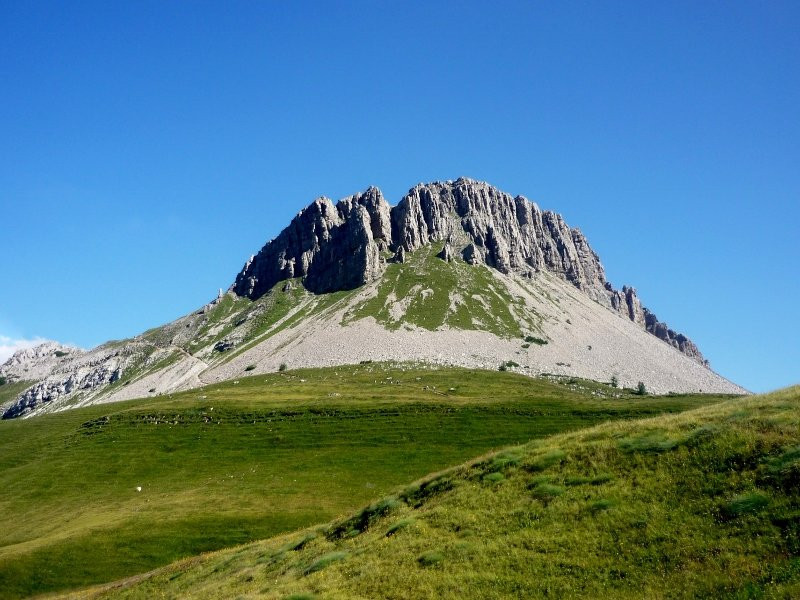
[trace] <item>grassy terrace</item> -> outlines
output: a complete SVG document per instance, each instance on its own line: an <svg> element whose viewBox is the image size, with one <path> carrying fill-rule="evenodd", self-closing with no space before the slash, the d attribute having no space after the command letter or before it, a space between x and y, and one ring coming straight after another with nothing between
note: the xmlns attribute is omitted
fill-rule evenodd
<svg viewBox="0 0 800 600"><path fill-rule="evenodd" d="M156 597L304 599L440 598L444 599L559 598L677 598L788 599L800 597L800 386L764 396L738 398L683 413L632 422L618 421L516 445L410 484L348 516L324 525L177 563L151 576L92 591L92 596L135 599Z"/></svg>
<svg viewBox="0 0 800 600"><path fill-rule="evenodd" d="M179 558L292 531L341 516L417 478L494 449L614 419L624 419L685 410L720 400L714 397L600 397L591 393L609 393L605 385L586 383L578 389L508 373L371 364L256 376L175 395L86 408L26 420L0 422L0 597L11 598L105 582L158 567Z"/></svg>
<svg viewBox="0 0 800 600"><path fill-rule="evenodd" d="M516 300L494 276L489 267L482 265L470 265L458 258L448 262L436 257L444 245L440 243L421 248L406 255L406 262L389 264L379 286L377 295L357 306L345 318L353 321L370 315L389 329L397 329L407 323L432 331L444 325L456 329L490 331L501 337L521 337L528 331L537 331L540 325L540 317L520 306L518 311L511 311ZM397 312L393 313L390 300L398 303Z"/></svg>

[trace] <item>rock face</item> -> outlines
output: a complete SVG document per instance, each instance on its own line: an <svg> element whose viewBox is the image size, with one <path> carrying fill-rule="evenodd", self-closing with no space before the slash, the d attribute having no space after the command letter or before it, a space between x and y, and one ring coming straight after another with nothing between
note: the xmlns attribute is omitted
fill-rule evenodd
<svg viewBox="0 0 800 600"><path fill-rule="evenodd" d="M28 377L29 380L41 379L20 394L13 405L2 414L3 419L14 418L25 414L37 407L55 402L74 393L92 394L119 380L128 368L140 360L143 342L134 342L118 348L111 346L102 346L88 352L80 349L66 346L51 342L25 351L27 359L20 363L25 373L47 369L46 374L40 377ZM2 369L7 369L15 359L13 357L3 365ZM50 356L57 356L58 364L48 360Z"/></svg>
<svg viewBox="0 0 800 600"><path fill-rule="evenodd" d="M13 405L7 409L2 418L7 419L18 417L43 404L51 403L78 390L91 391L115 382L120 378L123 369L115 364L110 367L104 364L100 364L90 368L86 368L68 375L65 380L55 380L45 379L24 391Z"/></svg>
<svg viewBox="0 0 800 600"><path fill-rule="evenodd" d="M391 241L390 208L378 188L370 188L363 193L341 200L335 205L327 198L319 198L295 217L287 228L249 260L237 278L232 288L237 294L255 299L269 291L277 282L302 276L306 288L316 294L358 287L379 277L383 273L384 263L381 252L388 249Z"/></svg>
<svg viewBox="0 0 800 600"><path fill-rule="evenodd" d="M513 197L484 182L461 178L457 180L416 185L395 207L390 207L377 188L372 187L363 193L342 200L335 205L326 198L320 198L298 214L289 226L246 263L231 289L240 296L257 299L282 280L301 277L307 289L316 293L353 289L380 277L385 267L384 252L393 251L395 261L403 262L405 254L432 243L445 242L441 257L448 261L459 255L468 264L485 264L503 273L529 277L540 271L550 272L570 283L594 300L627 318L688 356L706 365L696 345L685 336L672 330L642 304L633 288L614 289L606 279L602 264L580 229L571 229L559 214L541 209L523 196Z"/></svg>
<svg viewBox="0 0 800 600"><path fill-rule="evenodd" d="M634 288L623 286L621 291L614 290L607 284L612 309L627 317L653 335L673 346L681 352L703 364L707 364L697 346L686 336L671 329L664 323L659 321L654 313L642 305Z"/></svg>
<svg viewBox="0 0 800 600"><path fill-rule="evenodd" d="M0 374L11 381L33 381L43 378L61 363L76 357L84 353L83 349L51 341L29 348L18 350L4 363L0 367Z"/></svg>

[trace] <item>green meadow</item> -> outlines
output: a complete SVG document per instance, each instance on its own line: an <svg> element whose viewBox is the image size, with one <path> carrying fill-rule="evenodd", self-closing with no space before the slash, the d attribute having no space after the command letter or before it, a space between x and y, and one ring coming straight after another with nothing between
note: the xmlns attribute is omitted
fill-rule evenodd
<svg viewBox="0 0 800 600"><path fill-rule="evenodd" d="M736 398L686 412L633 421L619 420L567 433L559 433L506 448L408 484L346 516L305 530L179 562L149 575L79 593L74 597L153 598L263 598L281 600L397 599L606 598L612 599L669 598L791 599L800 597L800 386L763 396Z"/></svg>
<svg viewBox="0 0 800 600"><path fill-rule="evenodd" d="M509 373L402 365L368 364L356 366L294 371L245 378L178 394L72 410L29 419L0 422L0 598L12 598L82 588L159 568L178 559L275 536L338 519L416 479L496 449L612 421L683 411L723 400L712 396L641 397L593 382L575 381L550 382ZM336 571L323 560L315 571L326 577ZM454 565L450 546L442 547L447 565ZM498 479L497 491L515 489L510 483ZM356 543L356 538L345 536L331 545ZM473 482L481 490L496 490L487 483ZM320 539L310 547L315 551L327 548ZM422 523L415 520L409 531L418 531ZM397 516L416 510L411 503Z"/></svg>

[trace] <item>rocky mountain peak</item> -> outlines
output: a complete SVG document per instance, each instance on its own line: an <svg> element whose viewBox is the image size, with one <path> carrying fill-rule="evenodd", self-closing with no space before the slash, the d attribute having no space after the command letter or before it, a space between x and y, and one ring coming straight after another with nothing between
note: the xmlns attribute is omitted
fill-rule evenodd
<svg viewBox="0 0 800 600"><path fill-rule="evenodd" d="M52 369L66 358L70 358L81 355L84 351L79 348L53 341L48 341L31 347L18 350L0 366L0 375L10 380L33 380L38 379L49 373Z"/></svg>
<svg viewBox="0 0 800 600"><path fill-rule="evenodd" d="M245 264L231 289L238 295L257 299L282 280L301 277L309 291L321 293L355 288L381 277L388 253L393 253L396 261L403 262L405 254L433 243L446 242L445 261L457 256L469 264L485 264L504 274L534 277L536 273L546 271L566 280L594 300L634 322L690 357L704 363L701 353L687 337L672 330L641 304L634 288L626 286L617 291L606 279L604 268L582 232L568 226L560 214L543 210L523 196L512 196L484 182L462 177L457 180L416 184L394 207L390 207L376 186L333 204L328 198L320 197L295 217L288 227Z"/></svg>
<svg viewBox="0 0 800 600"><path fill-rule="evenodd" d="M321 293L355 288L379 277L382 272L381 250L388 248L391 237L389 225L389 206L378 189L371 187L364 192L341 200L335 205L327 197L320 197L296 215L288 227L246 263L231 289L237 294L255 299L267 292L278 282L297 277L303 278L305 286L312 292Z"/></svg>

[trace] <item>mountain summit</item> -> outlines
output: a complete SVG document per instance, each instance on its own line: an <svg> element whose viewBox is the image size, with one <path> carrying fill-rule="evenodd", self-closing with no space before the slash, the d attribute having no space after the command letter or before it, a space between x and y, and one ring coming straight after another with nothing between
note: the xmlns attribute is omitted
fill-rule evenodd
<svg viewBox="0 0 800 600"><path fill-rule="evenodd" d="M353 289L380 278L388 262L381 254L389 249L394 253L392 260L402 262L405 254L434 243L443 242L442 259L459 258L470 264L484 264L504 274L514 274L531 279L540 271L547 271L572 284L592 299L622 315L701 364L706 362L696 345L684 335L672 330L641 303L634 288L625 286L616 291L606 279L603 266L581 231L568 227L561 215L541 209L522 195L513 197L486 183L462 177L457 180L416 185L395 207L390 207L379 190L374 187L333 204L329 198L321 197L299 213L287 228L247 262L231 288L237 295L256 300L280 281L300 277L308 290L318 294Z"/></svg>
<svg viewBox="0 0 800 600"><path fill-rule="evenodd" d="M286 368L342 365L373 361L401 361L513 370L533 376L580 377L635 387L641 380L650 392L714 392L741 393L745 390L714 373L692 340L674 331L643 306L632 286L617 290L606 280L603 266L580 230L570 228L559 214L543 210L522 196L513 197L486 183L462 179L416 185L392 208L375 186L335 203L322 196L298 213L288 226L247 262L228 291L194 312L128 340L109 342L89 351L43 349L20 356L0 367L0 375L22 392L0 406L4 419L78 406L174 392L241 376Z"/></svg>

